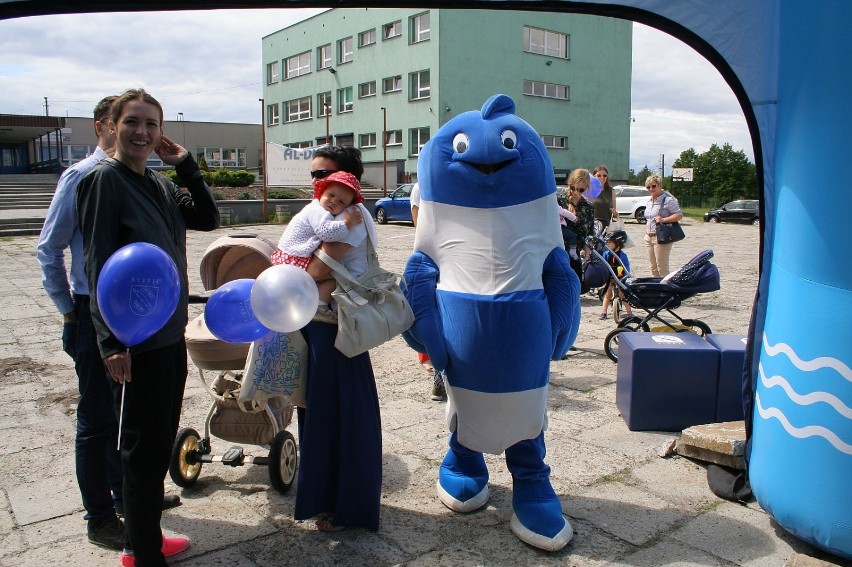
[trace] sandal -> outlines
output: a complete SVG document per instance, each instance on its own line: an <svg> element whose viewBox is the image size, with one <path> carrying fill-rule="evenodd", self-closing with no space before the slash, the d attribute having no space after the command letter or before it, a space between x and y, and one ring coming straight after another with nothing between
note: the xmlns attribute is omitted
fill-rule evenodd
<svg viewBox="0 0 852 567"><path fill-rule="evenodd" d="M333 516L330 514L321 514L316 517L315 523L316 527L320 531L332 533L341 531L345 529L345 526L337 525L333 524Z"/></svg>
<svg viewBox="0 0 852 567"><path fill-rule="evenodd" d="M607 313L601 313L599 317L600 320L606 320L608 317Z"/></svg>

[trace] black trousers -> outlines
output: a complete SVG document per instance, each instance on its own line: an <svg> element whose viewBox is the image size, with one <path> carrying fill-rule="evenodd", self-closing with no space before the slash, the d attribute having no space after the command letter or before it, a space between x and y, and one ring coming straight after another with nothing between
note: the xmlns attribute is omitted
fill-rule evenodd
<svg viewBox="0 0 852 567"><path fill-rule="evenodd" d="M172 448L178 427L187 372L187 355L184 340L176 344L145 352L133 354L131 358L131 381L125 385L123 419L121 429L121 455L124 472L123 492L128 545L134 552L137 567L162 566L167 564L161 552L162 536L160 525L164 492L163 484L168 468ZM117 408L121 408L122 385L112 381L112 386Z"/></svg>

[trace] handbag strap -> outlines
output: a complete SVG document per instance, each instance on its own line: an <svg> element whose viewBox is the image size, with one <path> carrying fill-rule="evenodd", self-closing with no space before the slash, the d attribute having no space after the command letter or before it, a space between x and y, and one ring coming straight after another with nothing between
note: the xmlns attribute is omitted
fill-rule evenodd
<svg viewBox="0 0 852 567"><path fill-rule="evenodd" d="M350 297L351 300L360 306L370 303L361 293L354 288L356 286L368 292L380 292L382 291L364 285L342 264L327 254L320 247L313 253L317 258L332 269L338 284L343 292ZM367 260L369 265L378 265L378 257L368 232L367 239ZM381 298L379 302L384 301Z"/></svg>

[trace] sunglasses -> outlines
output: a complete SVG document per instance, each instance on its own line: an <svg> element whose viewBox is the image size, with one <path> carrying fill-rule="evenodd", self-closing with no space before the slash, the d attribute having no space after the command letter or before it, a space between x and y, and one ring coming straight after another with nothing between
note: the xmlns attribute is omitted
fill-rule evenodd
<svg viewBox="0 0 852 567"><path fill-rule="evenodd" d="M587 189L585 188L578 188L573 186L569 186L569 190L578 191L576 192L582 193Z"/></svg>
<svg viewBox="0 0 852 567"><path fill-rule="evenodd" d="M310 171L310 176L314 179L322 179L333 173L339 170L323 169L315 170Z"/></svg>
<svg viewBox="0 0 852 567"><path fill-rule="evenodd" d="M594 175L597 177L607 177L609 176L605 173L598 173Z"/></svg>
<svg viewBox="0 0 852 567"><path fill-rule="evenodd" d="M651 184L650 183L649 188L657 188L658 186L658 184Z"/></svg>

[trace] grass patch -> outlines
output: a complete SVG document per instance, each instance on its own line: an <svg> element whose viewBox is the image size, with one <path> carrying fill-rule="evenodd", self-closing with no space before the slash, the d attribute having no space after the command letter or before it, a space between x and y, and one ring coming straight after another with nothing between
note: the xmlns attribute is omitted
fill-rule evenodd
<svg viewBox="0 0 852 567"><path fill-rule="evenodd" d="M624 482L630 478L631 474L630 469L625 468L615 473L603 476L599 478L595 481L595 484L604 484L620 482Z"/></svg>
<svg viewBox="0 0 852 567"><path fill-rule="evenodd" d="M703 216L705 212L710 209L691 207L683 208L682 207L682 211L685 217L690 218L691 220L703 222Z"/></svg>

